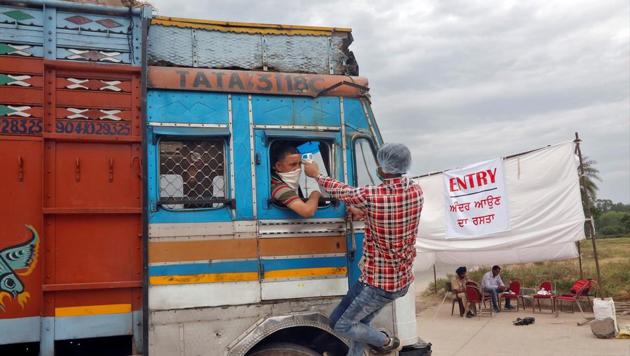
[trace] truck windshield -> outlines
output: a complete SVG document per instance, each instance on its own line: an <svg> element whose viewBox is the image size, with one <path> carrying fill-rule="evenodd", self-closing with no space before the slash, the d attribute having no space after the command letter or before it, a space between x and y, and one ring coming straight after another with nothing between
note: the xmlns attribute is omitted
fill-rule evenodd
<svg viewBox="0 0 630 356"><path fill-rule="evenodd" d="M356 186L373 185L377 185L383 183L376 174L378 166L375 157L375 150L369 138L361 137L354 140L354 152L356 175L355 180Z"/></svg>

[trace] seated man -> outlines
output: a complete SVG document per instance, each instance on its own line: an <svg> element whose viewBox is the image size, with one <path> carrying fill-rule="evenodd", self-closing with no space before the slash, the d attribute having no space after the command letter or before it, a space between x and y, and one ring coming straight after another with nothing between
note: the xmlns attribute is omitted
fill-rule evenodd
<svg viewBox="0 0 630 356"><path fill-rule="evenodd" d="M501 269L498 265L492 266L492 270L484 274L481 284L482 290L486 293L491 294L492 304L494 312L498 313L499 311L497 299L498 299L498 293L502 292L506 290L505 286L500 276ZM510 303L510 299L506 297L505 306L506 309L513 309Z"/></svg>
<svg viewBox="0 0 630 356"><path fill-rule="evenodd" d="M271 151L271 165L272 169L271 182L272 198L278 202L284 205L305 219L313 216L317 210L320 194L318 191L313 191L305 202L301 197L301 193L299 189L299 180L301 173L301 156L298 152L295 146L288 143L281 142L274 145Z"/></svg>
<svg viewBox="0 0 630 356"><path fill-rule="evenodd" d="M474 304L473 303L472 310L467 302L466 293L465 295L466 287L466 282L468 282L467 273L466 267L460 267L456 269L456 274L451 280L451 287L454 297L457 301L459 305L460 317L463 317L465 312L467 318L474 316L476 312Z"/></svg>

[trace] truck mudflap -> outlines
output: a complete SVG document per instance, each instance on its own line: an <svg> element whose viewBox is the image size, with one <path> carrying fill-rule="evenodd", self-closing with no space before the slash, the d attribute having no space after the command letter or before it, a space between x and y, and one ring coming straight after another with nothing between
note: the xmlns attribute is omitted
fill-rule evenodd
<svg viewBox="0 0 630 356"><path fill-rule="evenodd" d="M402 348L403 349L399 352L399 356L430 356L432 353L432 348L431 350L432 345L430 342L426 342L419 340L418 342L412 345L408 345Z"/></svg>

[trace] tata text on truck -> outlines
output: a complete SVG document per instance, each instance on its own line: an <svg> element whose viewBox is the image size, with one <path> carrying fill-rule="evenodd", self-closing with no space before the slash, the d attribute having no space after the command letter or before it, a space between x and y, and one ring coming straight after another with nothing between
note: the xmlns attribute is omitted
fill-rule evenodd
<svg viewBox="0 0 630 356"><path fill-rule="evenodd" d="M328 175L356 186L377 183L375 153L382 140L369 103L367 79L357 76L358 67L348 46L352 40L351 29L232 23L158 17L152 19L148 40L147 144L148 278L147 330L150 355L219 355L272 354L279 351L337 355L347 352L346 341L335 335L329 327L327 317L357 277L363 237L363 224L346 220L345 206L337 201L322 199L315 216L306 220L271 200L270 150L281 141L318 147ZM414 292L381 311L375 324L399 335L405 346L417 343Z"/></svg>

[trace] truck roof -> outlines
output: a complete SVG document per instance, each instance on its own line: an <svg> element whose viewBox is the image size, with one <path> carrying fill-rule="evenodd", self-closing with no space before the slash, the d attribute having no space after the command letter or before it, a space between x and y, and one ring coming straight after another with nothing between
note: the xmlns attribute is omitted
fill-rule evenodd
<svg viewBox="0 0 630 356"><path fill-rule="evenodd" d="M190 28L196 28L226 32L285 35L300 35L323 36L329 36L335 32L339 32L352 33L352 28L291 25L254 23L240 22L234 22L196 19L159 16L155 16L152 20L152 24L157 25Z"/></svg>

